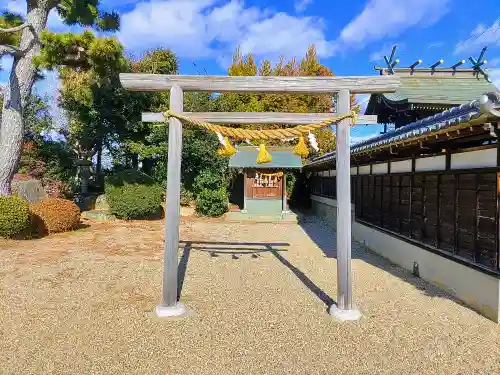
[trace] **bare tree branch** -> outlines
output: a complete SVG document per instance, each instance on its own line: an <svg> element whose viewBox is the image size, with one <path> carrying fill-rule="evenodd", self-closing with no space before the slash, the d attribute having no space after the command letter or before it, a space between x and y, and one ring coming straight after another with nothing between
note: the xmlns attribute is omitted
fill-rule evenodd
<svg viewBox="0 0 500 375"><path fill-rule="evenodd" d="M22 50L14 46L10 45L0 45L0 56L2 56L6 54L9 54L13 56L21 56L25 53Z"/></svg>
<svg viewBox="0 0 500 375"><path fill-rule="evenodd" d="M20 31L26 28L30 28L32 27L31 24L27 23L24 23L20 25L15 27L9 28L0 28L0 33L11 33Z"/></svg>
<svg viewBox="0 0 500 375"><path fill-rule="evenodd" d="M11 28L4 29L0 27L0 33L11 33L20 31L27 28L29 29L33 36L33 38L25 49L20 49L14 46L10 45L0 45L0 56L7 54L9 54L13 56L17 56L22 57L26 52L32 48L35 43L40 43L40 40L33 26L29 23L22 23L24 24Z"/></svg>

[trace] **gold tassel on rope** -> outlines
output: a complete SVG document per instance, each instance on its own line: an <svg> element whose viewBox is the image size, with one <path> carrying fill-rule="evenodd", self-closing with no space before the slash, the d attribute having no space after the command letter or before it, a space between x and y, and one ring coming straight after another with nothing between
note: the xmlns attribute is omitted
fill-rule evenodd
<svg viewBox="0 0 500 375"><path fill-rule="evenodd" d="M229 140L227 136L225 137L224 138L224 143L223 147L218 150L218 154L222 156L230 157L236 153L236 150L232 145Z"/></svg>
<svg viewBox="0 0 500 375"><path fill-rule="evenodd" d="M303 136L299 136L299 140L297 145L296 146L294 154L301 156L303 158L307 158L309 155L309 151L305 143L304 137Z"/></svg>
<svg viewBox="0 0 500 375"><path fill-rule="evenodd" d="M262 142L259 147L259 151L256 162L258 164L263 164L268 163L272 161L272 158L268 151L266 149L264 144Z"/></svg>

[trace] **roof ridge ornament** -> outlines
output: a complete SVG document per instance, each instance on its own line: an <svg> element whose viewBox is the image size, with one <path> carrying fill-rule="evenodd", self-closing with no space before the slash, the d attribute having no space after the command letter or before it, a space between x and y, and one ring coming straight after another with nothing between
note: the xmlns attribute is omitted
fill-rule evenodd
<svg viewBox="0 0 500 375"><path fill-rule="evenodd" d="M392 48L391 54L389 58L386 56L384 56L384 59L387 65L387 69L390 75L391 73L391 75L395 74L394 69L395 66L399 63L399 59L394 59L397 48L397 45L394 45Z"/></svg>
<svg viewBox="0 0 500 375"><path fill-rule="evenodd" d="M474 57L470 56L469 59L472 63L473 65L472 67L476 73L476 74L479 79L479 74L482 74L486 80L486 81L491 83L492 82L488 74L483 70L482 66L487 63L487 60L483 60L483 58L488 47L484 47L481 51L481 52L477 61Z"/></svg>
<svg viewBox="0 0 500 375"><path fill-rule="evenodd" d="M486 68L482 68L488 61L483 59L488 47L484 47L481 51L479 56L477 59L471 56L467 59L472 63L472 67L461 67L465 64L466 60L461 60L449 67L441 67L445 60L441 59L428 67L417 68L423 61L419 59L407 67L400 67L396 68L400 61L396 56L397 45L394 45L389 56L384 55L385 66L374 65L374 69L379 71L381 75L394 75L399 73L413 75L419 73L419 75L425 75L426 72L432 76L438 73L441 75L448 73L455 77L458 73L467 75L471 73L479 79L480 74L484 77L487 82L492 83Z"/></svg>
<svg viewBox="0 0 500 375"><path fill-rule="evenodd" d="M453 74L455 74L458 67L464 64L465 64L465 60L461 60L459 61L450 67L454 71Z"/></svg>
<svg viewBox="0 0 500 375"><path fill-rule="evenodd" d="M432 73L433 75L435 71L438 66L444 63L444 61L445 60L441 59L439 60L430 66L430 68L432 69Z"/></svg>

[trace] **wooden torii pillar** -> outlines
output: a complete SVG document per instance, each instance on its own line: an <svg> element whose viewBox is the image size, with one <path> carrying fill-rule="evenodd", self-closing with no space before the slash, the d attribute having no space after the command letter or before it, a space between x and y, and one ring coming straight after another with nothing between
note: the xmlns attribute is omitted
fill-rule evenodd
<svg viewBox="0 0 500 375"><path fill-rule="evenodd" d="M299 77L253 76L249 77L237 76L190 76L123 73L119 75L123 87L132 91L170 91L170 110L208 122L220 124L306 124L319 122L332 117L348 113L350 109L350 95L360 93L382 93L395 92L400 84L400 79L395 75L360 77ZM246 92L318 94L323 93L338 93L337 113L226 113L222 112L206 113L183 113L183 91L214 92ZM342 321L359 319L361 315L352 302L351 254L350 126L352 121L348 119L337 124L336 152L337 174L337 284L337 304L330 307L330 314ZM156 307L156 314L160 317L182 316L187 312L186 307L177 301L177 286L180 210L180 191L182 136L182 123L174 118L169 118L167 194L166 203L166 232L162 303ZM165 122L165 117L160 113L144 113L141 118L145 122ZM376 123L376 116L359 116L357 123L370 124Z"/></svg>

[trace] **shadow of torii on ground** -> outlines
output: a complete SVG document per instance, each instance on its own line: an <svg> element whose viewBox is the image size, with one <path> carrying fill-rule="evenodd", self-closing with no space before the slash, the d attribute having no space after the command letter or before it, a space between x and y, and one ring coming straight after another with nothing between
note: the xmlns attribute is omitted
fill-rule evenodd
<svg viewBox="0 0 500 375"><path fill-rule="evenodd" d="M417 289L423 294L433 298L437 297L451 300L464 306L465 304L450 294L429 283L417 276L377 254L363 244L353 240L352 243L352 260L360 260L380 269L411 285ZM337 259L336 238L336 232L334 228L323 219L311 214L302 215L299 224L304 232L316 245L323 253L325 257Z"/></svg>
<svg viewBox="0 0 500 375"><path fill-rule="evenodd" d="M268 242L230 242L208 241L180 241L180 247L183 251L178 268L178 291L177 298L180 299L190 255L192 250L206 252L212 257L217 257L221 255L230 255L233 260L239 259L238 256L249 255L253 258L259 258L261 253L271 253L279 262L285 266L314 294L329 308L335 301L325 292L320 288L306 275L279 253L286 252L286 249L279 249L275 247L287 247L291 244L278 242L274 243Z"/></svg>

